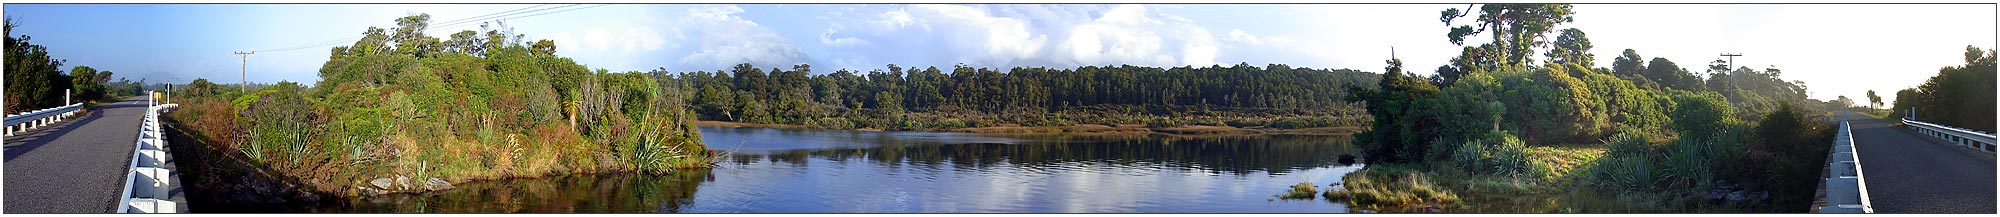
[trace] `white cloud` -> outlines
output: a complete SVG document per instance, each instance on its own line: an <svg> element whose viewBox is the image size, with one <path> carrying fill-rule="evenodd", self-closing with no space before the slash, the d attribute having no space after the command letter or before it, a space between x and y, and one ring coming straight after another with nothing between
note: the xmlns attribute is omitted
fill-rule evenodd
<svg viewBox="0 0 2000 217"><path fill-rule="evenodd" d="M678 66L690 69L705 70L723 69L741 63L748 63L761 67L778 67L810 62L809 58L798 48L779 35L774 30L738 16L744 9L731 5L702 7L687 10L687 17L671 25L677 34L669 40L694 42L687 55L680 57Z"/></svg>
<svg viewBox="0 0 2000 217"><path fill-rule="evenodd" d="M833 46L849 46L868 43L867 41L852 37L843 37L831 38L837 31L831 29L820 36L820 41L825 44Z"/></svg>
<svg viewBox="0 0 2000 217"><path fill-rule="evenodd" d="M1262 41L1256 36L1245 32L1240 29L1232 29L1229 34L1229 36L1225 41L1237 42L1249 44L1262 44Z"/></svg>
<svg viewBox="0 0 2000 217"><path fill-rule="evenodd" d="M915 66L947 66L961 63L979 67L1037 66L1066 67L1085 65L1114 65L1123 64L1160 66L1205 65L1214 63L1221 47L1210 32L1186 19L1161 13L1143 5L913 5L859 12L865 19L832 20L829 29L820 36L821 43L832 47L837 67L872 68L891 63ZM870 60L892 60L901 62L875 62L845 56L876 56Z"/></svg>
<svg viewBox="0 0 2000 217"><path fill-rule="evenodd" d="M996 17L979 8L957 5L917 5L918 16L926 17L925 25L936 23L942 32L931 32L964 43L956 48L974 50L976 55L958 56L955 61L985 65L1006 65L1016 60L1027 58L1039 51L1045 46L1048 36L1035 34L1029 30L1028 21L1022 18L1010 17Z"/></svg>
<svg viewBox="0 0 2000 217"><path fill-rule="evenodd" d="M618 53L627 54L639 52L651 52L660 50L664 48L676 47L679 45L669 43L659 30L645 26L635 26L624 28L616 32L602 28L590 28L583 31L580 37L575 34L566 32L553 34L550 38L557 42L558 48L582 48L576 51L595 53Z"/></svg>

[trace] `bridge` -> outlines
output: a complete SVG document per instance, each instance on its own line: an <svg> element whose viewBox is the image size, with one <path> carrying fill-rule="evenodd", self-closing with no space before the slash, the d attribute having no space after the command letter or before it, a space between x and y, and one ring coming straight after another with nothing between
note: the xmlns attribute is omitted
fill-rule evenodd
<svg viewBox="0 0 2000 217"><path fill-rule="evenodd" d="M187 210L171 157L166 154L157 115L172 105L153 106L154 102L145 97L134 97L92 108L87 112L64 118L52 118L33 112L9 116L4 149L4 213L79 213L172 212ZM31 119L28 124L16 125L17 119Z"/></svg>
<svg viewBox="0 0 2000 217"><path fill-rule="evenodd" d="M1863 201L1875 213L1996 213L1995 162L1991 133L1975 132L1916 121L1875 119L1858 113L1844 112L1848 120L1842 130L1851 130L1852 157L1858 166L1855 170ZM1830 202L1839 189L1834 186L1839 177L1830 177L1826 189ZM1831 213L1835 208L1822 209Z"/></svg>

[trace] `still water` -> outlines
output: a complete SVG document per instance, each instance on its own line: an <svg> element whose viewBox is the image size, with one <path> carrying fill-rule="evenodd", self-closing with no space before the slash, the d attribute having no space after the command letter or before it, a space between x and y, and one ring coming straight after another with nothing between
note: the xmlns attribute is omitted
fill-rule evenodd
<svg viewBox="0 0 2000 217"><path fill-rule="evenodd" d="M1284 200L1273 197L1299 182L1312 182L1322 190L1362 165L1338 163L1338 155L1358 153L1345 136L1305 136L1281 135L1189 138L1153 135L1134 136L993 135L931 132L878 132L705 127L700 129L711 149L732 153L712 170L679 172L667 175L590 175L471 183L454 190L423 195L366 198L314 209L320 212L390 212L401 213L604 212L759 213L923 213L958 212L1053 213L1077 212L1096 213L1163 212L1171 213L1348 212L1344 205L1324 200Z"/></svg>

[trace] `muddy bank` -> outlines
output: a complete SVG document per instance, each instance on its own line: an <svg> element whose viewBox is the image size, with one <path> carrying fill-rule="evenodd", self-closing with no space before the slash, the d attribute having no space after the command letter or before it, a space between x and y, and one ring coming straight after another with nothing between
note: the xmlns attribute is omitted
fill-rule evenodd
<svg viewBox="0 0 2000 217"><path fill-rule="evenodd" d="M170 150L181 171L188 202L189 213L240 212L289 212L298 210L285 210L275 207L294 207L298 204L308 204L320 202L328 194L311 190L298 180L281 176L261 168L251 166L242 159L247 159L241 152L218 150L219 146L199 145L204 143L197 136L191 135L177 123L170 122L164 127L170 144L184 144Z"/></svg>

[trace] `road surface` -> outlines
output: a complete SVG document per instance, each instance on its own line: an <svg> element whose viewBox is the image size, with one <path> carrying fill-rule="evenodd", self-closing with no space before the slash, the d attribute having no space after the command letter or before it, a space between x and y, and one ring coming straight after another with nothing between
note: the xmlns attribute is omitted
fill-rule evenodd
<svg viewBox="0 0 2000 217"><path fill-rule="evenodd" d="M4 212L9 213L108 213L119 200L123 189L126 170L135 147L139 125L147 106L145 98L135 97L99 107L85 115L78 116L59 124L30 131L6 139L4 167Z"/></svg>
<svg viewBox="0 0 2000 217"><path fill-rule="evenodd" d="M1878 213L1996 213L1995 194L1995 162L1993 155L1966 148L1960 148L1943 141L1911 132L1906 127L1896 126L1901 120L1878 120L1856 113L1849 116L1851 131L1866 180L1866 185L1872 207Z"/></svg>

